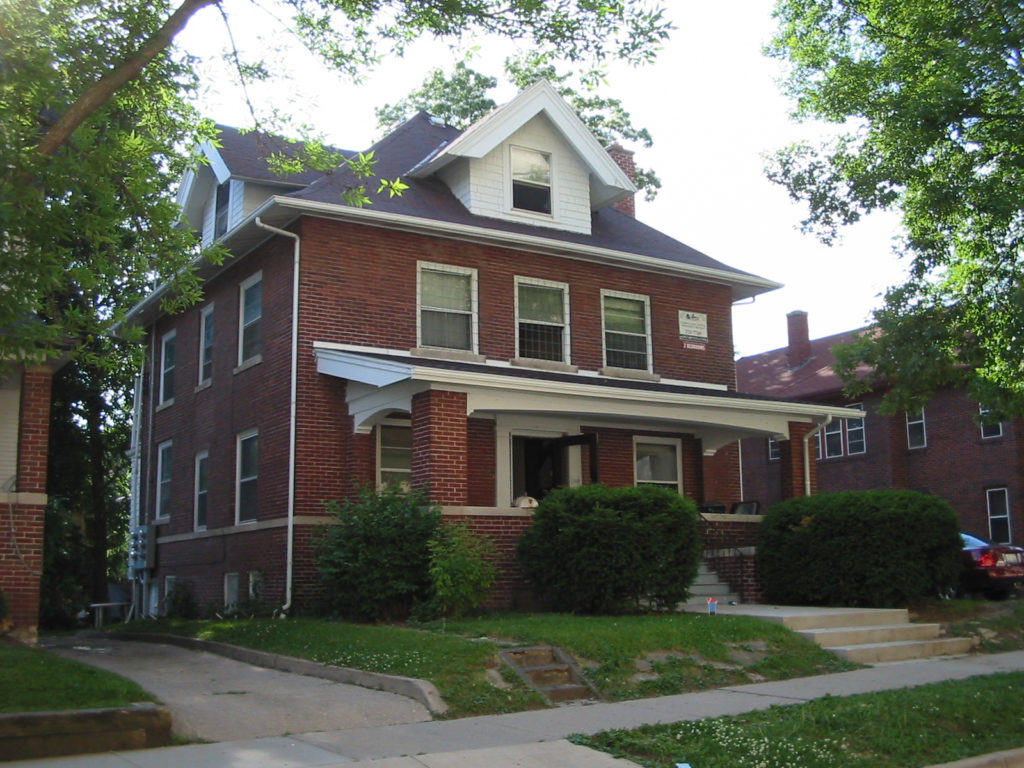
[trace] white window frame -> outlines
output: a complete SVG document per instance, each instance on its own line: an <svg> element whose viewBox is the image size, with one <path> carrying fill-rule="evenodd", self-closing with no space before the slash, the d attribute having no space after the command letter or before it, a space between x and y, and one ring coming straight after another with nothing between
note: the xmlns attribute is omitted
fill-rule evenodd
<svg viewBox="0 0 1024 768"><path fill-rule="evenodd" d="M213 335L216 331L213 315L214 306L211 302L200 311L200 323L198 345L198 386L209 384L212 379L212 374L214 343ZM204 370L208 361L210 365L210 374L204 377ZM211 336L209 345L206 344L208 329Z"/></svg>
<svg viewBox="0 0 1024 768"><path fill-rule="evenodd" d="M255 601L261 602L265 600L266 576L265 571L257 569L248 571L248 600Z"/></svg>
<svg viewBox="0 0 1024 768"><path fill-rule="evenodd" d="M843 419L845 436L845 448L848 456L853 456L867 454L866 423L866 414L863 415L855 419ZM850 434L851 430L850 426L852 421L860 421L859 431L861 432L862 449L855 451L850 447Z"/></svg>
<svg viewBox="0 0 1024 768"><path fill-rule="evenodd" d="M382 427L393 427L408 428L411 434L411 420L395 419L386 419L378 425L376 432L376 484L378 488L384 488L384 482L382 478L382 445L383 431ZM405 485L411 486L411 446L410 449L410 467ZM404 471L389 468L389 472L399 472Z"/></svg>
<svg viewBox="0 0 1024 768"><path fill-rule="evenodd" d="M552 152L516 144L509 144L507 152L507 162L508 182L506 190L508 203L507 208L509 212L515 215L534 216L549 220L555 218L555 160ZM515 196L514 189L515 181L513 171L513 154L516 150L543 156L547 160L549 175L548 190L550 211L546 212L525 208L519 208L515 206ZM539 184L533 186L542 187Z"/></svg>
<svg viewBox="0 0 1024 768"><path fill-rule="evenodd" d="M238 607L240 595L240 580L238 572L226 572L224 575L224 605L225 609L233 609Z"/></svg>
<svg viewBox="0 0 1024 768"><path fill-rule="evenodd" d="M989 531L989 540L994 543L1005 544L1012 542L1012 517L1010 513L1010 501L1009 492L1007 487L998 487L986 489L986 508ZM997 516L993 516L992 511L992 496L996 493L1002 494L1004 502L1004 507L1005 513ZM1001 520L1005 520L1007 535L1005 541L999 539L994 535L992 523L996 519Z"/></svg>
<svg viewBox="0 0 1024 768"><path fill-rule="evenodd" d="M839 458L844 455L844 439L843 420L839 419L831 422L825 425L823 431L822 429L825 458L830 459ZM829 437L838 434L839 440L839 449L837 453L831 451Z"/></svg>
<svg viewBox="0 0 1024 768"><path fill-rule="evenodd" d="M1003 436L1003 431L1002 422L987 424L984 423L985 417L989 414L990 409L983 405L979 404L980 435L982 440L989 440L999 438ZM986 429L991 430L996 430L989 434L986 434Z"/></svg>
<svg viewBox="0 0 1024 768"><path fill-rule="evenodd" d="M906 424L907 446L908 450L917 450L925 448L928 446L925 408L923 406L918 413L914 414L910 412L906 412ZM922 441L920 445L911 445L911 426L920 424L921 428ZM911 416L913 415L919 417L912 419Z"/></svg>
<svg viewBox="0 0 1024 768"><path fill-rule="evenodd" d="M176 330L170 330L161 337L161 349L159 395L159 405L168 405L174 403L175 374L177 354L176 345ZM167 354L170 349L170 355Z"/></svg>
<svg viewBox="0 0 1024 768"><path fill-rule="evenodd" d="M610 366L607 359L607 335L606 322L605 299L611 297L626 299L643 302L644 312L646 343L646 368L628 368L624 370L638 370L650 373L653 369L652 325L651 320L650 298L648 295L623 292L609 289L601 289L601 338L604 367L613 368L623 368L619 366ZM622 332L612 331L616 333Z"/></svg>
<svg viewBox="0 0 1024 768"><path fill-rule="evenodd" d="M169 599L177 585L177 575L166 575L164 579L164 593L165 601Z"/></svg>
<svg viewBox="0 0 1024 768"><path fill-rule="evenodd" d="M173 481L173 441L169 440L160 443L157 447L157 469L154 520L168 520L170 516L169 506L172 500L171 490ZM154 546L154 543L150 542L146 546ZM166 469L166 478L164 477Z"/></svg>
<svg viewBox="0 0 1024 768"><path fill-rule="evenodd" d="M639 435L633 435L633 453L632 457L634 473L634 487L641 484L636 472L637 462L637 446L642 444L674 445L676 458L676 480L675 489L681 496L684 491L684 481L682 463L682 442L680 438ZM644 484L670 488L671 484L659 482L644 481Z"/></svg>
<svg viewBox="0 0 1024 768"><path fill-rule="evenodd" d="M779 440L773 436L769 436L767 439L767 447L766 452L767 460L770 462L780 461L782 457L781 444Z"/></svg>
<svg viewBox="0 0 1024 768"><path fill-rule="evenodd" d="M193 531L204 531L208 529L209 506L209 451L205 449L196 453L194 463ZM200 470L201 462L207 462L207 483L205 488L200 487L201 474ZM200 501L201 495L205 503L205 514L206 520L202 523L199 522L199 513Z"/></svg>
<svg viewBox="0 0 1024 768"><path fill-rule="evenodd" d="M515 351L516 357L523 357L520 347L520 323L524 321L520 314L519 290L522 285L551 289L556 289L562 292L563 317L562 330L562 359L555 362L571 363L570 336L570 310L569 283L521 276L515 276L514 281L515 327ZM548 325L553 324L540 322L533 320L524 320L530 323Z"/></svg>
<svg viewBox="0 0 1024 768"><path fill-rule="evenodd" d="M417 347L433 349L447 349L478 354L478 319L479 315L478 292L478 271L474 268L431 262L417 261L416 317L417 339ZM424 271L446 272L460 275L469 276L470 282L471 308L469 312L470 318L470 349L466 350L456 347L440 347L424 344L422 334L422 313L424 309L435 311L459 314L468 314L460 311L424 306L422 302L422 275Z"/></svg>
<svg viewBox="0 0 1024 768"><path fill-rule="evenodd" d="M218 239L231 229L231 213L233 192L231 178L215 186L213 205L213 239ZM223 211L223 220L220 218ZM223 198L223 206L220 204Z"/></svg>
<svg viewBox="0 0 1024 768"><path fill-rule="evenodd" d="M256 285L263 282L262 271L258 271L242 282L239 286L238 331L238 365L242 366L246 364L262 360L263 336L262 328L263 312L263 298L261 289L260 311L257 319L260 324L260 350L247 358L243 356L244 352L245 330L257 321L251 321L247 324L245 320L245 299L247 291Z"/></svg>
<svg viewBox="0 0 1024 768"><path fill-rule="evenodd" d="M259 466L259 429L250 429L238 434L236 438L236 466L235 489L235 525L254 524L259 516L253 511L253 516L241 519L242 483L255 480L257 484L257 509L259 496L258 492ZM242 443L253 438L257 438L257 465L255 474L243 476L242 472L243 452Z"/></svg>

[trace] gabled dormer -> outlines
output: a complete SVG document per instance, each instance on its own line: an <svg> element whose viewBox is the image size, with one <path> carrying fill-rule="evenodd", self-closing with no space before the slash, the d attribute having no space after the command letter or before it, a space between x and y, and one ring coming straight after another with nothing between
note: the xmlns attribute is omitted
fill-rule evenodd
<svg viewBox="0 0 1024 768"><path fill-rule="evenodd" d="M411 172L411 176L419 178L434 176L444 182L471 213L486 217L591 234L591 213L633 195L636 189L630 179L547 81L539 81L509 102L482 119Z"/></svg>

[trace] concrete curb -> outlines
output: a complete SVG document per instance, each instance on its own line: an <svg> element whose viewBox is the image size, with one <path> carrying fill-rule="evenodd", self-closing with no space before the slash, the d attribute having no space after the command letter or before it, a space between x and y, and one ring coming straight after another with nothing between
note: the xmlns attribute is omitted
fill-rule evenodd
<svg viewBox="0 0 1024 768"><path fill-rule="evenodd" d="M139 703L128 707L5 714L0 716L0 761L24 760L92 753L162 747L171 744L171 716L167 709L153 703Z"/></svg>
<svg viewBox="0 0 1024 768"><path fill-rule="evenodd" d="M1024 748L1010 750L978 756L944 764L931 766L928 768L1024 768Z"/></svg>
<svg viewBox="0 0 1024 768"><path fill-rule="evenodd" d="M433 715L444 715L449 709L433 683L421 679L377 673L325 664L280 654L276 654L242 647L220 642L167 634L124 632L112 633L88 633L88 637L99 638L114 637L133 641L161 643L197 650L202 650L256 666L394 693L410 698L424 705Z"/></svg>

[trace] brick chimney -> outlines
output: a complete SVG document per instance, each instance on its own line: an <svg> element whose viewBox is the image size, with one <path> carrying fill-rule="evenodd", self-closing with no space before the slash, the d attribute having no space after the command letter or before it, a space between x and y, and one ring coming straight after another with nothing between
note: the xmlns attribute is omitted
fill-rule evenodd
<svg viewBox="0 0 1024 768"><path fill-rule="evenodd" d="M634 159L634 153L630 150L626 149L616 142L607 148L609 154L632 182L636 184L636 169ZM617 210L635 218L635 194L630 196L614 204L613 207Z"/></svg>
<svg viewBox="0 0 1024 768"><path fill-rule="evenodd" d="M811 346L809 338L808 312L800 310L790 312L787 316L788 328L788 342L787 355L790 368L797 368L806 363L811 357Z"/></svg>

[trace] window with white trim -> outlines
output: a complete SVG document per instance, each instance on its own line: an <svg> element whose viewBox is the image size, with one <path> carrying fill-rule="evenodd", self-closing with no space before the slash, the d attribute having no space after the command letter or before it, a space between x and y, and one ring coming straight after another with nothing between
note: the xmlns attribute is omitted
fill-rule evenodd
<svg viewBox="0 0 1024 768"><path fill-rule="evenodd" d="M1003 437L1002 422L995 421L990 415L992 410L983 405L979 405L979 415L981 435L981 439L989 439Z"/></svg>
<svg viewBox="0 0 1024 768"><path fill-rule="evenodd" d="M834 458L843 456L843 432L841 420L835 420L826 425L824 429L824 449L826 458Z"/></svg>
<svg viewBox="0 0 1024 768"><path fill-rule="evenodd" d="M781 446L780 441L773 436L767 437L767 456L769 461L774 461L781 460L782 455L781 452Z"/></svg>
<svg viewBox="0 0 1024 768"><path fill-rule="evenodd" d="M927 447L927 439L925 415L924 407L915 412L906 411L907 443L908 449L915 449Z"/></svg>
<svg viewBox="0 0 1024 768"><path fill-rule="evenodd" d="M231 179L229 179L217 186L215 194L214 229L214 238L218 238L225 234L228 229L230 206Z"/></svg>
<svg viewBox="0 0 1024 768"><path fill-rule="evenodd" d="M410 422L386 421L378 426L378 473L377 482L379 487L388 486L409 487L411 474L412 433Z"/></svg>
<svg viewBox="0 0 1024 768"><path fill-rule="evenodd" d="M477 300L477 273L476 269L420 262L418 266L418 346L471 351L476 352Z"/></svg>
<svg viewBox="0 0 1024 768"><path fill-rule="evenodd" d="M827 424L821 432L815 435L817 456L820 461L824 450L824 457L830 459L866 453L866 436L865 421L863 417L838 419ZM821 440L818 435L824 435Z"/></svg>
<svg viewBox="0 0 1024 768"><path fill-rule="evenodd" d="M543 214L552 214L551 158L548 154L535 150L510 146L510 157L512 193L512 208L517 210Z"/></svg>
<svg viewBox="0 0 1024 768"><path fill-rule="evenodd" d="M602 318L605 366L650 371L650 321L649 298L644 295L629 294L610 290L602 290Z"/></svg>
<svg viewBox="0 0 1024 768"><path fill-rule="evenodd" d="M165 612L169 613L171 608L170 603L171 598L177 586L177 575L167 575L165 578L164 596L165 600Z"/></svg>
<svg viewBox="0 0 1024 768"><path fill-rule="evenodd" d="M209 304L201 310L200 317L199 352L198 369L198 384L202 385L210 382L212 378L213 359L214 325L213 304Z"/></svg>
<svg viewBox="0 0 1024 768"><path fill-rule="evenodd" d="M208 496L209 490L209 453L207 449L196 453L194 469L194 530L203 531L207 529Z"/></svg>
<svg viewBox="0 0 1024 768"><path fill-rule="evenodd" d="M634 436L635 485L653 485L670 488L680 493L683 493L681 458L681 441L676 438L662 438L646 436Z"/></svg>
<svg viewBox="0 0 1024 768"><path fill-rule="evenodd" d="M237 608L239 601L239 575L236 571L224 574L224 608L231 609Z"/></svg>
<svg viewBox="0 0 1024 768"><path fill-rule="evenodd" d="M846 448L848 455L854 455L866 453L866 439L865 420L862 416L861 418L848 418L843 420L846 434Z"/></svg>
<svg viewBox="0 0 1024 768"><path fill-rule="evenodd" d="M159 398L160 404L165 404L173 401L175 390L176 346L176 331L173 330L163 335L161 343L161 364Z"/></svg>
<svg viewBox="0 0 1024 768"><path fill-rule="evenodd" d="M238 365L257 359L261 355L262 341L261 327L262 323L262 273L258 272L241 283L240 288Z"/></svg>
<svg viewBox="0 0 1024 768"><path fill-rule="evenodd" d="M157 519L167 519L170 514L173 452L172 440L159 444L157 451L157 481L155 510Z"/></svg>
<svg viewBox="0 0 1024 768"><path fill-rule="evenodd" d="M258 479L259 435L257 430L251 430L238 435L237 442L236 523L252 522L256 520L258 508Z"/></svg>
<svg viewBox="0 0 1024 768"><path fill-rule="evenodd" d="M265 572L261 570L252 570L248 572L248 596L249 600L261 603L265 600L266 594L266 585Z"/></svg>
<svg viewBox="0 0 1024 768"><path fill-rule="evenodd" d="M994 488L986 490L986 498L989 528L989 539L994 543L1006 544L1011 542L1010 511L1008 492L1007 488Z"/></svg>
<svg viewBox="0 0 1024 768"><path fill-rule="evenodd" d="M569 363L569 330L568 326L569 308L568 285L564 283L520 277L515 277L517 325L516 357L562 362Z"/></svg>

